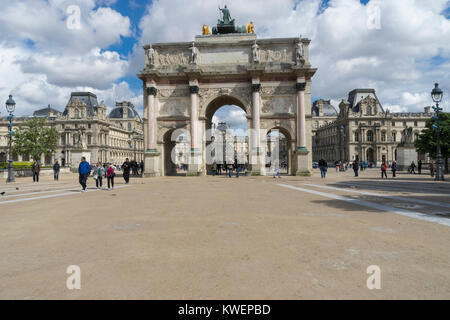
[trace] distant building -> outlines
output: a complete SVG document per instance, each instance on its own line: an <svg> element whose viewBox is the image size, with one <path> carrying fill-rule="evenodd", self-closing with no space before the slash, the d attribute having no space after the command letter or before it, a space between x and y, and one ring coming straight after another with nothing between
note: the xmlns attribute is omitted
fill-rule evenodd
<svg viewBox="0 0 450 320"><path fill-rule="evenodd" d="M322 158L329 162L342 161L352 161L356 159L379 166L384 161L390 163L397 160L397 148L404 137L407 128L411 127L414 133L414 141L425 127L425 123L432 115L429 107L425 107L424 112L398 113L392 113L388 110L384 110L376 94L374 89L355 89L348 94L347 102L343 98L339 106L339 113L333 116L335 108L330 105L329 101L319 100L314 103L312 109L313 137L313 161L317 161ZM418 154L418 159L427 160L424 155Z"/></svg>
<svg viewBox="0 0 450 320"><path fill-rule="evenodd" d="M108 162L116 164L121 164L127 158L138 161L143 160L144 147L143 136L143 122L131 103L125 101L116 103L115 107L108 116L103 100L99 105L96 94L88 92L72 92L63 113L49 106L32 112L34 117L46 118L46 125L56 128L60 136L55 154L44 156L40 159L41 165L51 165L57 160L64 166L78 167L81 156L85 156L89 162ZM7 130L8 122L6 118L0 118L0 161L7 161L8 143ZM31 160L29 155L13 155L13 161L27 161ZM15 126L19 126L27 117L15 118Z"/></svg>

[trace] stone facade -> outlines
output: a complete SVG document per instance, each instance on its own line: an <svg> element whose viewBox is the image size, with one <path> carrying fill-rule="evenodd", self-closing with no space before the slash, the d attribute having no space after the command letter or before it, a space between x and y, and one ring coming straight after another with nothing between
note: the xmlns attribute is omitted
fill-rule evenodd
<svg viewBox="0 0 450 320"><path fill-rule="evenodd" d="M130 102L119 102L108 116L103 100L99 105L95 95L88 92L73 92L63 113L49 107L35 111L33 116L45 118L48 126L53 127L58 131L59 135L56 153L50 156L43 155L40 161L42 165L51 165L57 160L64 166L68 166L76 169L80 160L81 156L85 156L89 162L99 161L120 164L127 158L139 161L143 160L143 152L144 148L142 120ZM6 118L0 118L0 161L6 160L8 152L8 144L7 129L8 123ZM30 157L26 155L14 155L14 161L29 161ZM28 117L15 118L15 126L19 126Z"/></svg>
<svg viewBox="0 0 450 320"><path fill-rule="evenodd" d="M192 57L192 43L185 42L169 43L159 43L143 47L146 51L146 66L138 76L143 81L144 101L144 126L146 150L145 155L145 174L149 176L166 175L170 153L169 148L174 148L170 141L175 130L186 131L191 139L191 161L188 172L193 175L206 174L207 168L206 145L210 135L213 113L223 105L236 105L245 111L247 118L247 127L251 129L249 136L249 162L252 174L265 174L265 145L259 137L265 138L269 130L277 128L287 137L290 154L288 165L290 174L302 174L309 175L312 166L311 149L311 128L310 97L311 79L316 71L309 63L309 46L310 40L294 38L259 39L253 34L196 35L194 44L196 56Z"/></svg>
<svg viewBox="0 0 450 320"><path fill-rule="evenodd" d="M339 112L336 116L320 114L316 112L323 101L315 102L313 106L313 124L319 124L318 128L314 128L313 145L313 160L317 161L322 158L331 163L338 161L352 161L357 158L361 161L366 161L378 166L384 161L390 163L397 160L397 150L399 146L406 138L407 132L412 132L412 143L425 127L426 122L431 116L430 107L425 107L424 112L412 113L392 113L388 110L385 111L377 97L374 89L355 89L349 93L347 101L342 100L339 106ZM417 164L418 159L427 160L424 155L416 155L414 160Z"/></svg>

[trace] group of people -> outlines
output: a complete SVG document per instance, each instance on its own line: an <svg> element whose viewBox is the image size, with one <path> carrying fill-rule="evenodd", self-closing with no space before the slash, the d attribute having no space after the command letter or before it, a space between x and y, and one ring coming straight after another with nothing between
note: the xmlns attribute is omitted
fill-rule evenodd
<svg viewBox="0 0 450 320"><path fill-rule="evenodd" d="M212 165L211 168L213 176L222 174L222 169L224 170L226 174L228 174L229 178L231 178L233 174L233 171L236 171L236 177L238 178L240 174L240 172L244 172L246 170L245 165L246 164L239 164L236 157L234 163L222 164L217 164L215 161Z"/></svg>
<svg viewBox="0 0 450 320"><path fill-rule="evenodd" d="M108 190L113 189L114 187L114 179L116 175L116 167L111 164L102 164L99 160L93 167L87 162L85 157L82 157L79 166L78 170L79 176L79 182L82 187L82 191L86 191L88 177L91 173L96 182L97 189L101 189L103 185L103 178L107 179ZM133 168L132 161L131 163L127 157L125 161L121 166L125 183L128 184L130 177L130 172ZM135 171L132 172L135 174Z"/></svg>
<svg viewBox="0 0 450 320"><path fill-rule="evenodd" d="M93 178L95 179L97 189L101 189L103 185L103 178L107 179L108 190L114 187L114 178L116 175L115 170L117 169L111 164L102 164L99 160L93 167L87 162L85 157L82 157L79 166L78 170L79 176L79 182L82 187L82 191L85 192L87 187L87 181L88 177L92 171Z"/></svg>

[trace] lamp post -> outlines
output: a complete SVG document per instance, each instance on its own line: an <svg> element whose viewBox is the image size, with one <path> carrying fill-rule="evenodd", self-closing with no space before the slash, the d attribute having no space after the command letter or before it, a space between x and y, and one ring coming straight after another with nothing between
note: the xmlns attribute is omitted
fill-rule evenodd
<svg viewBox="0 0 450 320"><path fill-rule="evenodd" d="M13 113L15 109L15 102L12 98L12 95L9 95L9 99L6 102L6 109L9 114L8 118L9 122L8 130L9 136L9 149L8 172L7 183L14 182L15 182L14 177L14 172L12 154L12 142L13 130L12 132L13 123L12 121L14 116Z"/></svg>
<svg viewBox="0 0 450 320"><path fill-rule="evenodd" d="M435 102L436 106L433 106L433 110L435 111L435 115L431 117L437 123L432 124L432 128L436 131L437 137L437 154L436 158L437 162L437 171L435 179L437 181L444 181L443 168L443 161L441 152L440 141L439 112L444 109L439 107L439 104L442 100L443 95L443 91L438 87L438 83L435 83L435 88L431 92L431 96L433 101Z"/></svg>
<svg viewBox="0 0 450 320"><path fill-rule="evenodd" d="M137 137L136 139L137 132L134 128L132 132L132 136L131 140L134 141L134 160L136 163L136 141Z"/></svg>

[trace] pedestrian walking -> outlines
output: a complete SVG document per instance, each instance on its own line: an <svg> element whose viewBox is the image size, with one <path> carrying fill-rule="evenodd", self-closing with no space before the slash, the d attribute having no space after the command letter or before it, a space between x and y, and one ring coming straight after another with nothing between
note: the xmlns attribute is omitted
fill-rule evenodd
<svg viewBox="0 0 450 320"><path fill-rule="evenodd" d="M273 178L276 178L277 175L279 179L280 177L281 179L280 172L279 164L278 160L275 160L273 164L273 169L272 167L273 173Z"/></svg>
<svg viewBox="0 0 450 320"><path fill-rule="evenodd" d="M229 178L233 177L232 176L233 168L233 164L229 163L227 167L228 171Z"/></svg>
<svg viewBox="0 0 450 320"><path fill-rule="evenodd" d="M114 166L108 164L106 173L108 188L109 191L112 188L114 188L114 183L115 171Z"/></svg>
<svg viewBox="0 0 450 320"><path fill-rule="evenodd" d="M129 183L130 169L131 164L130 163L128 158L126 158L125 162L122 164L123 176L124 179L126 184L128 184Z"/></svg>
<svg viewBox="0 0 450 320"><path fill-rule="evenodd" d="M432 161L429 166L430 172L431 177L434 177L434 164Z"/></svg>
<svg viewBox="0 0 450 320"><path fill-rule="evenodd" d="M387 180L387 164L383 161L382 165L381 166L381 178L383 179L384 176Z"/></svg>
<svg viewBox="0 0 450 320"><path fill-rule="evenodd" d="M58 181L59 179L60 165L57 160L53 166L54 176L54 181Z"/></svg>
<svg viewBox="0 0 450 320"><path fill-rule="evenodd" d="M396 177L397 165L395 161L394 160L391 166L392 174L393 177Z"/></svg>
<svg viewBox="0 0 450 320"><path fill-rule="evenodd" d="M321 178L326 178L326 174L328 166L326 161L322 158L321 158L318 163L321 174Z"/></svg>
<svg viewBox="0 0 450 320"><path fill-rule="evenodd" d="M416 174L415 169L416 165L415 165L414 161L413 161L410 166L410 172L408 173L412 174L412 173Z"/></svg>
<svg viewBox="0 0 450 320"><path fill-rule="evenodd" d="M353 165L352 163L352 167L354 171L354 176L357 177L358 177L358 172L360 167L357 160L354 160Z"/></svg>
<svg viewBox="0 0 450 320"><path fill-rule="evenodd" d="M32 170L33 178L33 182L39 182L40 165L39 164L37 160L35 159L32 165Z"/></svg>
<svg viewBox="0 0 450 320"><path fill-rule="evenodd" d="M101 189L102 187L102 180L105 174L105 170L102 165L100 161L99 161L96 166L97 170L95 171L94 169L94 177L96 180L96 185L97 189Z"/></svg>
<svg viewBox="0 0 450 320"><path fill-rule="evenodd" d="M84 156L82 158L81 156L81 161L79 165L78 171L79 175L79 183L81 184L82 188L82 192L84 192L86 191L87 183L87 178L91 170L91 167Z"/></svg>
<svg viewBox="0 0 450 320"><path fill-rule="evenodd" d="M422 168L422 162L420 159L418 162L418 174L421 174Z"/></svg>
<svg viewBox="0 0 450 320"><path fill-rule="evenodd" d="M217 172L217 165L215 161L214 161L212 165L211 166L211 171L213 176L215 176Z"/></svg>
<svg viewBox="0 0 450 320"><path fill-rule="evenodd" d="M141 160L140 165L140 175L143 176L144 170L144 164L143 160Z"/></svg>

